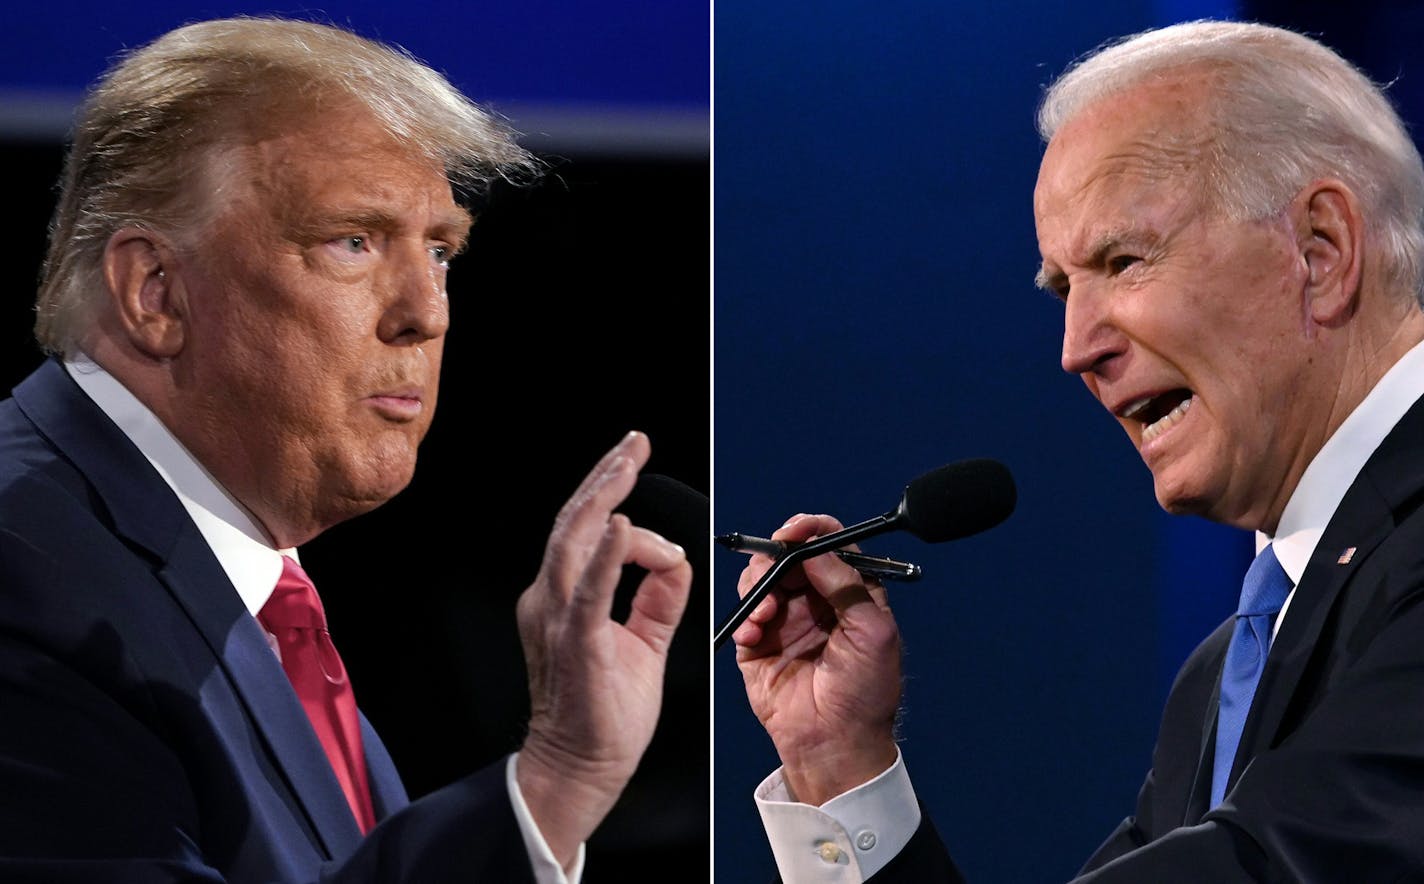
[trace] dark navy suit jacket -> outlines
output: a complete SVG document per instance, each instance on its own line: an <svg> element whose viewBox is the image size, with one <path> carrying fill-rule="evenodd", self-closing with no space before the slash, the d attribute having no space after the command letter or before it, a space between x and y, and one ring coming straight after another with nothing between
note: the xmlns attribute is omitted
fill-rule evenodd
<svg viewBox="0 0 1424 884"><path fill-rule="evenodd" d="M1411 408L1371 457L1339 505L1304 572L1276 636L1244 730L1223 805L1208 811L1219 677L1232 625L1225 622L1194 651L1179 673L1168 698L1148 776L1138 796L1135 814L1125 819L1088 861L1075 884L1229 884L1233 882L1424 882L1424 399ZM919 831L898 857L872 879L876 882L946 882L962 880L927 816Z"/></svg>
<svg viewBox="0 0 1424 884"><path fill-rule="evenodd" d="M176 496L131 443L51 359L0 404L0 881L11 882L442 882L516 882L533 880L499 763L411 804L385 748L363 718L365 745L379 826L363 839L318 741L265 638Z"/></svg>

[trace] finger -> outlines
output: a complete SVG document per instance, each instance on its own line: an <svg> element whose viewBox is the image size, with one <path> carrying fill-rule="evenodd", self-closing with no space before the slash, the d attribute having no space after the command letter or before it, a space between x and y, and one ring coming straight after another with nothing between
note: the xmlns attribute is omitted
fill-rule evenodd
<svg viewBox="0 0 1424 884"><path fill-rule="evenodd" d="M838 557L828 553L806 560L803 564L803 574L812 585L831 586L864 585L871 598L882 608L888 611L888 596L883 585L878 581L863 575ZM839 520L827 515L799 514L791 519L773 535L774 539L785 540L789 542L806 542L842 530L843 526ZM859 551L858 544L849 544L841 548L852 551Z"/></svg>
<svg viewBox="0 0 1424 884"><path fill-rule="evenodd" d="M603 457L560 510L546 546L545 561L546 573L558 589L565 592L574 585L600 542L612 510L624 500L635 485L637 473L651 452L645 434L633 431Z"/></svg>
<svg viewBox="0 0 1424 884"><path fill-rule="evenodd" d="M878 583L872 588L862 574L839 557L828 552L808 559L801 563L801 572L807 585L818 595L831 605L839 619L860 603L869 602L882 609L886 608L884 590ZM840 521L825 515L801 515L783 527L788 533L808 541L842 529Z"/></svg>
<svg viewBox="0 0 1424 884"><path fill-rule="evenodd" d="M773 538L791 541L804 541L814 535L819 536L840 531L844 527L838 519L825 514L811 514L801 513L790 518L773 534Z"/></svg>
<svg viewBox="0 0 1424 884"><path fill-rule="evenodd" d="M634 560L649 570L636 591L625 627L659 654L665 653L686 610L692 578L692 569L683 550L652 532L634 529Z"/></svg>
<svg viewBox="0 0 1424 884"><path fill-rule="evenodd" d="M732 641L739 646L759 643L762 635L761 625L773 617L778 609L779 603L779 595L773 591L765 594L758 603L733 632ZM739 576L737 588L739 598L744 599L757 585L773 564L773 560L768 555L756 554L751 556Z"/></svg>
<svg viewBox="0 0 1424 884"><path fill-rule="evenodd" d="M765 624L777 616L784 604L784 594L805 588L806 579L799 563L786 568L781 572L770 591L766 592L744 619L760 624ZM761 582L774 563L774 559L758 553L752 557L739 576L738 587L739 598L745 599Z"/></svg>
<svg viewBox="0 0 1424 884"><path fill-rule="evenodd" d="M643 567L648 573L637 590L626 626L648 639L660 642L663 629L675 629L682 615L690 588L692 570L684 549L654 531L632 525L624 563Z"/></svg>
<svg viewBox="0 0 1424 884"><path fill-rule="evenodd" d="M573 621L585 627L610 618L613 598L632 540L631 523L624 514L612 514L606 521L604 531L588 559L586 566L574 583L570 599Z"/></svg>
<svg viewBox="0 0 1424 884"><path fill-rule="evenodd" d="M749 619L738 626L732 635L732 640L737 649L738 660L756 656L754 652L764 636L764 627L758 623L754 623Z"/></svg>
<svg viewBox="0 0 1424 884"><path fill-rule="evenodd" d="M589 472L571 497L571 500L580 499L592 490L592 486L599 482L600 478L612 465L614 461L621 457L626 457L633 460L639 470L646 462L652 450L647 435L635 430L629 432L602 457Z"/></svg>
<svg viewBox="0 0 1424 884"><path fill-rule="evenodd" d="M802 542L817 531L817 527L820 525L822 517L803 513L799 513L793 516L772 534L772 538L789 542ZM829 529L819 533L830 533Z"/></svg>
<svg viewBox="0 0 1424 884"><path fill-rule="evenodd" d="M758 554L751 557L739 576L737 589L740 598L745 598L763 578L773 565L774 560L766 556ZM795 587L804 586L804 578L798 566L793 566L782 571L777 585Z"/></svg>
<svg viewBox="0 0 1424 884"><path fill-rule="evenodd" d="M882 582L859 571L835 555L825 554L807 560L802 566L807 582L813 585L819 583L824 586L835 585L854 585L863 586L873 601L883 610L889 610L888 594Z"/></svg>
<svg viewBox="0 0 1424 884"><path fill-rule="evenodd" d="M885 607L875 596L863 575L834 555L822 555L803 562L803 570L811 587L835 609L838 617L847 613L853 606L868 602L879 608Z"/></svg>
<svg viewBox="0 0 1424 884"><path fill-rule="evenodd" d="M743 640L756 641L760 638L745 638L743 633L744 625L748 622L758 626L767 622L774 617L779 609L780 595L773 591L765 594L762 598L733 633L733 641L740 644ZM738 588L739 597L744 599L770 567L772 559L756 554L739 575Z"/></svg>
<svg viewBox="0 0 1424 884"><path fill-rule="evenodd" d="M630 525L630 541L626 556L625 563L637 565L649 571L659 571L674 568L687 559L685 549L652 530L635 525Z"/></svg>
<svg viewBox="0 0 1424 884"><path fill-rule="evenodd" d="M805 588L806 580L799 563L783 569L775 584L744 618L732 635L733 641L739 645L761 642L764 625L776 618L784 609L786 592ZM762 581L775 562L771 556L756 554L751 556L739 577L737 590L740 598L745 599ZM803 513L792 517L772 535L774 539L799 542L806 531L814 530L817 521L806 522L798 530L797 523L809 518Z"/></svg>

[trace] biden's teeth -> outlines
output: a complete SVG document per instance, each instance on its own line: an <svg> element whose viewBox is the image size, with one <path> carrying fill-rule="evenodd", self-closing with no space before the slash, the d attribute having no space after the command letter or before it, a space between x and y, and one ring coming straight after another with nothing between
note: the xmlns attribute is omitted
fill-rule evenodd
<svg viewBox="0 0 1424 884"><path fill-rule="evenodd" d="M1141 438L1142 443L1146 444L1177 423L1186 414L1195 398L1189 397L1176 406L1164 416L1144 428Z"/></svg>
<svg viewBox="0 0 1424 884"><path fill-rule="evenodd" d="M1154 397L1149 396L1137 400L1122 410L1121 417L1126 418L1132 418L1152 401Z"/></svg>

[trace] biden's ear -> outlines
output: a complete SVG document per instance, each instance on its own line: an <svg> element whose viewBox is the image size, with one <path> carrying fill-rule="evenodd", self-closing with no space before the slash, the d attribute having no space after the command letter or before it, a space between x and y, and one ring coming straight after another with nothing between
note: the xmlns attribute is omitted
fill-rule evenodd
<svg viewBox="0 0 1424 884"><path fill-rule="evenodd" d="M125 227L114 233L107 242L103 256L103 273L110 301L119 324L132 346L150 358L165 359L175 357L183 347L185 310L170 246L160 234L139 227Z"/></svg>
<svg viewBox="0 0 1424 884"><path fill-rule="evenodd" d="M1316 324L1327 327L1337 327L1350 319L1358 306L1363 273L1364 239L1364 221L1358 198L1348 186L1334 178L1314 182L1301 192L1295 201L1297 242L1307 274L1304 306L1310 319Z"/></svg>

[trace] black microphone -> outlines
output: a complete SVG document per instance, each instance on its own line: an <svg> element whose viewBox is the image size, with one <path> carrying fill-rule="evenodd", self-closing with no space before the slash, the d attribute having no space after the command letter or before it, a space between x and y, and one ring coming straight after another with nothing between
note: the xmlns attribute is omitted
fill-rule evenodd
<svg viewBox="0 0 1424 884"><path fill-rule="evenodd" d="M642 473L626 499L617 509L630 517L636 523L649 528L689 550L704 546L709 532L710 502L705 494L670 476L654 473Z"/></svg>
<svg viewBox="0 0 1424 884"><path fill-rule="evenodd" d="M738 607L717 630L714 636L714 651L719 648L764 597L780 574L792 564L873 536L901 529L926 542L935 543L958 539L982 532L1003 522L1012 512L1016 504L1016 486L1008 469L1000 462L986 458L976 458L945 465L919 476L907 485L898 506L886 513L796 546L780 557L743 599Z"/></svg>
<svg viewBox="0 0 1424 884"><path fill-rule="evenodd" d="M627 497L616 509L635 524L653 531L683 548L693 571L693 584L690 591L693 599L705 599L707 590L708 538L711 532L709 499L705 494L670 476L654 473L642 473ZM625 621L638 585L647 570L630 564L625 568L615 593L612 616L621 623ZM694 639L701 652L705 655L702 634Z"/></svg>

